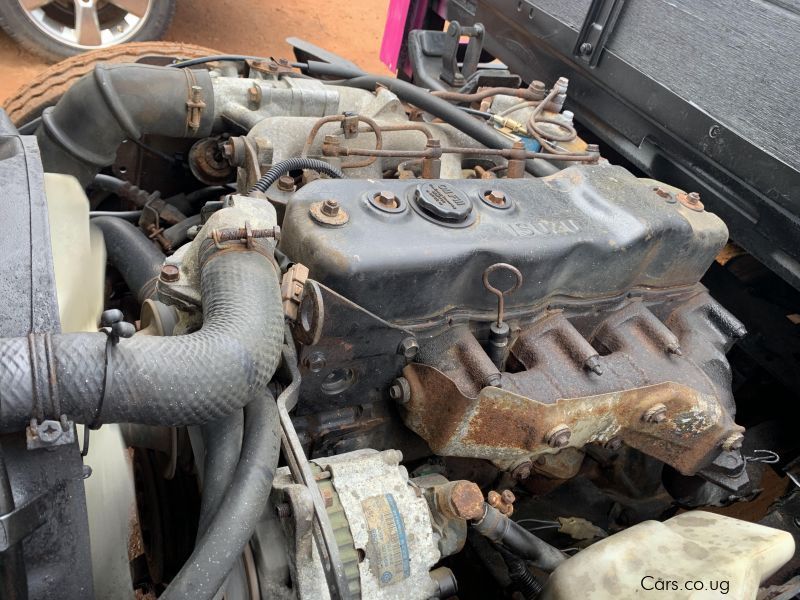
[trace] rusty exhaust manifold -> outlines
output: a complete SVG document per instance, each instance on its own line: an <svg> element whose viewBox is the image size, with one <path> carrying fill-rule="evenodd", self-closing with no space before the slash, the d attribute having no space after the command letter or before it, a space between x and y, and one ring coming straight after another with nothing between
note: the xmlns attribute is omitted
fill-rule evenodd
<svg viewBox="0 0 800 600"><path fill-rule="evenodd" d="M586 339L560 311L552 311L518 333L511 349L510 362L519 372L497 372L475 338L465 327L450 348L429 364L413 363L403 370L411 392L402 407L405 423L427 441L433 451L439 455L483 458L510 472L524 465L547 473L547 461L558 453L575 468L564 465L550 476L563 477L576 472L582 458L581 448L591 443L614 448L623 443L656 458L689 476L706 467L722 451L736 450L741 441L743 428L734 423L729 370L724 355L744 328L703 290L682 303L663 322L638 300L629 301L596 326Z"/></svg>

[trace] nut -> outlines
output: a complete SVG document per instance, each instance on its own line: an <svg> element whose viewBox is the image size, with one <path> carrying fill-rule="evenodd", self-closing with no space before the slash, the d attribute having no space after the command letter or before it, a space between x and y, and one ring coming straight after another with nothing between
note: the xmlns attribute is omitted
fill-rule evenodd
<svg viewBox="0 0 800 600"><path fill-rule="evenodd" d="M160 275L160 279L165 282L169 283L176 282L180 279L180 273L179 268L175 265L170 264L166 264L161 267Z"/></svg>
<svg viewBox="0 0 800 600"><path fill-rule="evenodd" d="M666 418L667 407L663 403L659 403L652 406L645 411L642 416L642 420L649 423L662 423Z"/></svg>
<svg viewBox="0 0 800 600"><path fill-rule="evenodd" d="M514 509L513 504L516 498L511 490L504 490L501 494L495 491L491 491L488 493L487 500L490 505L506 516L512 516Z"/></svg>
<svg viewBox="0 0 800 600"><path fill-rule="evenodd" d="M419 346L416 340L412 337L408 337L403 339L399 345L397 352L402 355L409 360L413 359L419 352Z"/></svg>
<svg viewBox="0 0 800 600"><path fill-rule="evenodd" d="M568 444L571 436L571 429L565 424L559 424L551 429L545 436L545 440L550 447L557 448L562 448Z"/></svg>
<svg viewBox="0 0 800 600"><path fill-rule="evenodd" d="M700 200L700 194L696 192L687 193L679 193L677 196L678 201L683 205L690 209L701 213L704 209L704 205Z"/></svg>
<svg viewBox="0 0 800 600"><path fill-rule="evenodd" d="M407 403L411 398L411 392L409 383L404 377L396 378L389 389L389 395L391 399L402 404Z"/></svg>
<svg viewBox="0 0 800 600"><path fill-rule="evenodd" d="M744 438L743 434L740 432L734 432L724 439L722 443L722 450L727 451L739 450L742 446Z"/></svg>
<svg viewBox="0 0 800 600"><path fill-rule="evenodd" d="M321 208L321 212L325 215L330 217L334 217L338 215L340 209L338 201L331 199L329 199L324 201Z"/></svg>
<svg viewBox="0 0 800 600"><path fill-rule="evenodd" d="M346 224L349 220L349 216L346 211L341 208L339 202L333 199L329 199L324 201L312 203L309 209L309 213L313 220L323 225L336 226L340 226Z"/></svg>

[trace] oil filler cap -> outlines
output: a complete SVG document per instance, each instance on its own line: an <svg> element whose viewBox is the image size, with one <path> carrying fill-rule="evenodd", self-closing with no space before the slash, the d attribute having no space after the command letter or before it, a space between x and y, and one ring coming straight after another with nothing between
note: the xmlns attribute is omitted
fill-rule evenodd
<svg viewBox="0 0 800 600"><path fill-rule="evenodd" d="M468 196L446 183L438 182L430 182L419 185L415 190L414 197L418 207L428 215L434 219L449 223L460 223L466 220L472 211L472 204Z"/></svg>

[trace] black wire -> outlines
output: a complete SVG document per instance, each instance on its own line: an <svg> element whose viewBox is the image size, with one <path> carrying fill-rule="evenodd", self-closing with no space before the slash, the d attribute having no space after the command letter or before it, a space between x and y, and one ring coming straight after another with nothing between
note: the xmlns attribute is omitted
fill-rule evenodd
<svg viewBox="0 0 800 600"><path fill-rule="evenodd" d="M461 106L455 106L464 112L485 118L490 118L494 116L494 114L487 112L482 111Z"/></svg>
<svg viewBox="0 0 800 600"><path fill-rule="evenodd" d="M168 66L176 68L184 68L216 61L245 61L249 60L264 61L269 61L273 59L258 56L242 55L213 55L211 56L201 57L170 64ZM293 68L305 68L307 65L303 63L292 62L287 64Z"/></svg>

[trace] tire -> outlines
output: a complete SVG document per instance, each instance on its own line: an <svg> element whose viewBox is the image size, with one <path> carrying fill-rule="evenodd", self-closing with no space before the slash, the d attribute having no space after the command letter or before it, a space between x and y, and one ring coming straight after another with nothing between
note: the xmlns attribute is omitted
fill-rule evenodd
<svg viewBox="0 0 800 600"><path fill-rule="evenodd" d="M74 56L91 49L86 47L77 47L60 40L55 34L49 34L38 27L28 15L17 0L0 0L0 27L23 48L52 62L58 61L66 57ZM144 21L132 35L123 41L127 42L158 40L165 34L174 16L177 0L155 0L152 5L148 14L144 17Z"/></svg>
<svg viewBox="0 0 800 600"><path fill-rule="evenodd" d="M219 51L194 45L169 42L140 42L120 45L89 52L64 60L48 68L18 90L4 102L3 107L14 125L19 127L39 117L44 109L55 104L67 90L80 78L91 71L97 62L122 63L135 62L143 56L175 57L185 59L221 54Z"/></svg>

